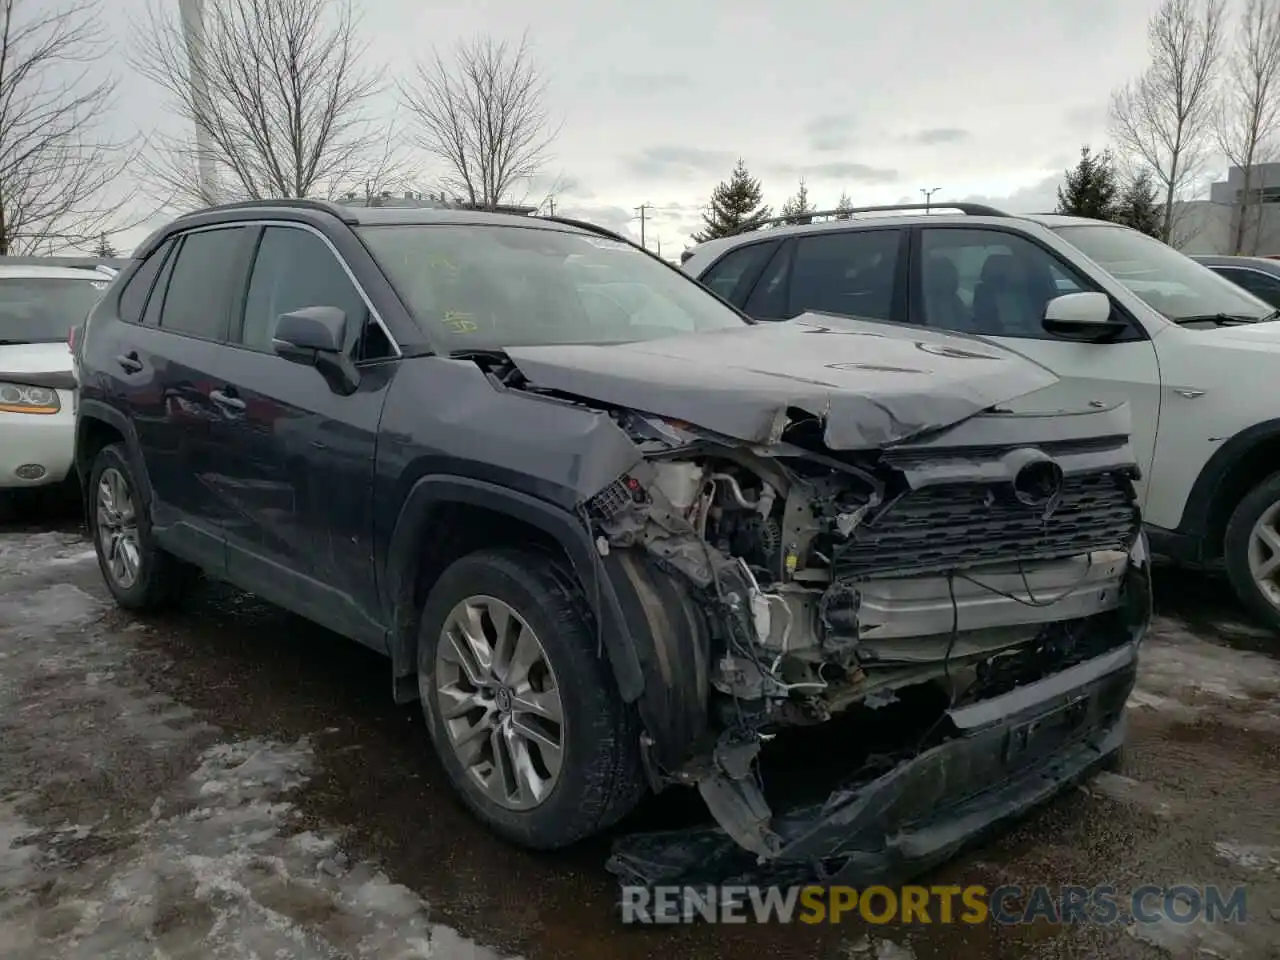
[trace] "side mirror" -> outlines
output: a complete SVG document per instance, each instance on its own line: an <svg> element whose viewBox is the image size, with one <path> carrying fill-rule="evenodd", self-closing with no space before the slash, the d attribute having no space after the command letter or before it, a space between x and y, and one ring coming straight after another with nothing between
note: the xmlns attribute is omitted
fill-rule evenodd
<svg viewBox="0 0 1280 960"><path fill-rule="evenodd" d="M1063 339L1088 342L1105 340L1128 328L1124 322L1112 320L1112 309L1110 300L1105 294L1096 292L1082 292L1058 296L1047 303L1042 325L1046 332Z"/></svg>
<svg viewBox="0 0 1280 960"><path fill-rule="evenodd" d="M297 352L314 352L331 353L340 352L345 339L346 327L346 315L340 308L324 306L313 306L299 309L282 315L278 318L273 339L273 346L278 354L292 360L289 354ZM308 356L302 362L312 362Z"/></svg>
<svg viewBox="0 0 1280 960"><path fill-rule="evenodd" d="M311 306L283 314L278 318L272 344L276 354L291 362L316 367L334 391L347 396L354 392L360 381L359 372L344 351L346 339L347 317L341 309L329 306Z"/></svg>

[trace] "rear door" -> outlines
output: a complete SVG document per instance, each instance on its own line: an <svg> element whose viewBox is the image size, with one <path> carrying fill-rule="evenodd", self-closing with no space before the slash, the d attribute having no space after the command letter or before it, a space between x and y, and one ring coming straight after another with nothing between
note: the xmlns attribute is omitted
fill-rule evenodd
<svg viewBox="0 0 1280 960"><path fill-rule="evenodd" d="M230 329L232 307L241 292L252 230L240 225L197 230L179 238L169 246L146 301L141 324L116 324L110 366L116 373L117 405L123 407L134 424L152 488L152 514L159 538L168 548L210 570L221 571L224 560L224 533L228 515L217 484L228 412L215 402L216 369Z"/></svg>
<svg viewBox="0 0 1280 960"><path fill-rule="evenodd" d="M233 344L219 369L219 393L236 411L229 415L230 435L220 466L224 495L233 515L227 529L229 570L238 579L274 601L380 648L372 537L373 487L377 432L386 391L395 369L395 349L338 254L320 234L302 225L272 224L261 228L243 306L232 331ZM313 305L337 307L347 316L348 353L360 372L360 385L350 396L334 391L317 369L288 361L273 352L272 339L279 315Z"/></svg>
<svg viewBox="0 0 1280 960"><path fill-rule="evenodd" d="M797 237L780 244L748 293L738 289L736 303L752 317L763 320L789 319L810 310L878 320L893 320L906 314L905 259L907 232L898 226L850 231L823 231Z"/></svg>

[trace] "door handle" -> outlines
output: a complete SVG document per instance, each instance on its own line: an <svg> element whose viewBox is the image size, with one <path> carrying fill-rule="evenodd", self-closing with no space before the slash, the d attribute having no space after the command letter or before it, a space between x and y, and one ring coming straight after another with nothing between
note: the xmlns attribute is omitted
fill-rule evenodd
<svg viewBox="0 0 1280 960"><path fill-rule="evenodd" d="M128 353L116 356L117 363L128 373L135 373L143 370L143 364L140 360L136 351L132 351Z"/></svg>
<svg viewBox="0 0 1280 960"><path fill-rule="evenodd" d="M246 405L245 401L233 395L233 391L213 390L209 396L218 405L231 410L240 411L245 410Z"/></svg>

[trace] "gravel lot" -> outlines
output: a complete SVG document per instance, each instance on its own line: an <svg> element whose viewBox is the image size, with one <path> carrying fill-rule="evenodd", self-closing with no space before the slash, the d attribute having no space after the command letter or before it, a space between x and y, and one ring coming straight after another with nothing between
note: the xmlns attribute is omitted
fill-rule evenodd
<svg viewBox="0 0 1280 960"><path fill-rule="evenodd" d="M856 922L830 926L625 928L614 917L615 886L603 867L607 840L553 856L534 856L503 846L472 822L448 794L416 709L392 706L385 663L367 650L241 595L210 587L174 616L140 621L110 607L90 547L72 521L0 527L0 955L9 960L73 958L445 958L821 958L1280 957L1280 642L1245 622L1223 587L1207 577L1160 570L1157 621L1132 703L1130 745L1120 774L1106 774L929 878L933 883L1034 884L1249 884L1247 924L1120 927L865 927ZM670 814L655 802L638 816L646 824Z"/></svg>

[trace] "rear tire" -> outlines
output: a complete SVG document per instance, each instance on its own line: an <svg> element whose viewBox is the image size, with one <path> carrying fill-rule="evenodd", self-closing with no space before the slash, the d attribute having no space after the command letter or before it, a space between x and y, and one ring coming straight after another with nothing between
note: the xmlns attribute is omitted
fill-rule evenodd
<svg viewBox="0 0 1280 960"><path fill-rule="evenodd" d="M429 730L449 780L473 814L500 836L531 849L557 849L607 828L633 809L646 791L635 710L618 697L606 659L598 655L592 618L575 579L549 556L523 550L491 549L469 554L451 565L433 586L424 606L418 642L419 690ZM525 710L529 703L549 704L544 716L559 715L559 724ZM479 645L469 643L461 631L469 625L471 634L483 634ZM525 770L524 780L503 772ZM534 725L538 736L521 738Z"/></svg>
<svg viewBox="0 0 1280 960"><path fill-rule="evenodd" d="M1244 605L1271 630L1280 633L1280 473L1276 473L1253 488L1239 503L1229 519L1224 540L1224 563L1234 590Z"/></svg>
<svg viewBox="0 0 1280 960"><path fill-rule="evenodd" d="M100 449L91 468L86 499L88 528L93 539L101 571L107 586L119 606L128 610L145 611L173 605L195 578L196 570L155 545L147 511L123 444L112 444Z"/></svg>

